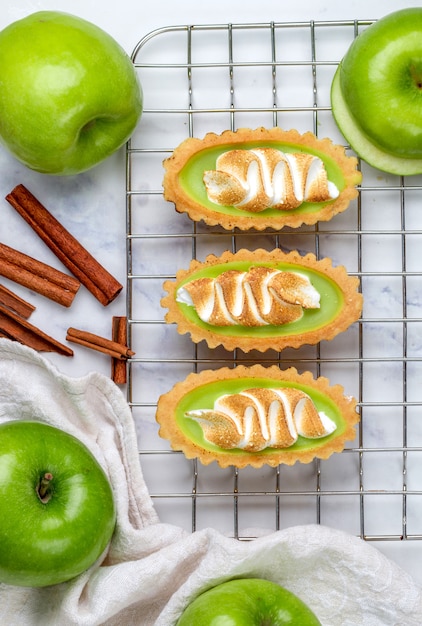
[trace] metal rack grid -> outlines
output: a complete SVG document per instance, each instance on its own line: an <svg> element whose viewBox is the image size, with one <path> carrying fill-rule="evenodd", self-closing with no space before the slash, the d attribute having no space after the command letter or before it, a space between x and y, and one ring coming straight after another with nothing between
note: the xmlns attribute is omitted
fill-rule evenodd
<svg viewBox="0 0 422 626"><path fill-rule="evenodd" d="M184 138L241 127L279 126L331 137L335 143L345 143L331 116L329 92L335 69L355 36L372 20L247 24L185 25L159 29L142 38L132 54L145 94L145 108L141 124L127 147L127 310L130 342L137 355L129 362L128 398L137 428L142 469L161 521L175 523L193 531L209 525L239 539L250 539L263 532L277 530L294 524L323 523L369 540L422 539L422 419L422 320L421 316L422 270L419 253L422 240L422 219L419 204L422 193L421 178L388 176L362 163L363 183L357 200L343 214L317 226L260 233L233 231L193 223L162 198L162 162ZM342 454L308 464L255 470L221 469L214 463L206 467L170 450L169 444L159 438L154 416L158 396L192 371L257 362L312 371L315 376L324 375L357 398L361 419L357 437ZM350 274L359 276L365 304L361 320L335 340L280 353L230 353L193 344L188 336L178 336L176 329L165 324L160 302L163 281L194 259L241 248L292 249L332 257L335 264L344 264Z"/></svg>

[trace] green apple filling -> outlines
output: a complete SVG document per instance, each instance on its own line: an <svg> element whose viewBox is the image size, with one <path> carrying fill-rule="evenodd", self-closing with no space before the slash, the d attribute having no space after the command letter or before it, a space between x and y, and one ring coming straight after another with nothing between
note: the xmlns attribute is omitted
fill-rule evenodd
<svg viewBox="0 0 422 626"><path fill-rule="evenodd" d="M233 144L204 149L191 157L182 169L179 175L180 184L186 194L204 207L224 214L258 218L276 216L282 213L307 213L319 211L321 207L334 200L345 186L344 177L340 167L332 158L317 150L306 149L302 146L277 142L249 142L235 145L237 150L233 150ZM247 167L239 179L239 169L223 172L222 160L227 160L232 153L239 155ZM321 197L321 188L316 194L314 187L321 174L326 178L324 195ZM278 165L267 163L278 152ZM236 188L236 195L233 197L233 184Z"/></svg>
<svg viewBox="0 0 422 626"><path fill-rule="evenodd" d="M175 409L175 416L178 426L186 437L202 448L218 453L230 449L231 453L240 455L252 452L263 454L272 453L276 450L306 450L320 447L329 440L342 434L346 425L339 409L330 397L309 386L287 381L276 381L272 379L238 378L240 379L221 380L197 387L182 397Z"/></svg>
<svg viewBox="0 0 422 626"><path fill-rule="evenodd" d="M294 264L284 263L264 263L258 266L249 262L234 262L208 267L193 274L180 284L176 294L176 300L183 313L189 320L202 328L224 335L251 337L256 336L264 337L288 335L314 331L330 323L338 314L344 303L344 298L341 290L335 282L320 272Z"/></svg>

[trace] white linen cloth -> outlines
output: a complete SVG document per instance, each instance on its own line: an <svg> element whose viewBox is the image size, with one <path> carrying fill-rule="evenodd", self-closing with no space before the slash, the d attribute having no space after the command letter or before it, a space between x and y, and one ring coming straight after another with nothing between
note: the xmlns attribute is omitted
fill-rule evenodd
<svg viewBox="0 0 422 626"><path fill-rule="evenodd" d="M38 419L71 433L83 441L103 466L111 481L117 503L117 527L108 551L103 561L70 582L42 589L20 588L0 584L0 623L9 626L173 626L184 608L200 591L232 577L255 576L276 581L301 597L315 612L324 626L420 626L422 622L422 592L409 575L366 542L342 532L318 525L300 526L269 534L249 542L240 542L209 529L190 534L175 526L163 523L158 519L142 476L132 415L121 391L111 380L97 373L76 379L63 375L46 359L30 349L6 339L0 339L0 423L12 419Z"/></svg>

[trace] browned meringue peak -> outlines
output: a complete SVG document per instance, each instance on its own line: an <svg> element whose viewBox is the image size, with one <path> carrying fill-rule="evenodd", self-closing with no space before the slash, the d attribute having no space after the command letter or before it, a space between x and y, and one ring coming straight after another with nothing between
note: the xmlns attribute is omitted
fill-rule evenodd
<svg viewBox="0 0 422 626"><path fill-rule="evenodd" d="M329 181L323 161L317 156L307 153L285 153L274 148L257 148L252 150L242 149L230 150L221 154L216 161L216 169L205 171L203 178L209 200L223 206L232 206L253 212L260 212L270 207L283 210L296 208L304 202L324 202L338 197L339 192L335 185Z"/></svg>
<svg viewBox="0 0 422 626"><path fill-rule="evenodd" d="M334 432L337 425L324 413L318 411L310 397L301 390L293 388L274 389L262 388L252 388L239 393L220 396L214 403L213 409L200 409L186 412L186 416L198 422L201 426L206 441L225 449L239 448L248 451L258 451L268 448L287 448L294 444L299 436L311 439L324 437Z"/></svg>
<svg viewBox="0 0 422 626"><path fill-rule="evenodd" d="M320 308L320 296L307 277L299 273L275 269L263 266L253 266L248 271L230 270L221 273L215 278L205 277L192 280L183 285L177 292L177 301L193 306L202 321L215 326L228 326L239 325L251 327L270 325L281 325L298 319L302 316L303 308Z"/></svg>

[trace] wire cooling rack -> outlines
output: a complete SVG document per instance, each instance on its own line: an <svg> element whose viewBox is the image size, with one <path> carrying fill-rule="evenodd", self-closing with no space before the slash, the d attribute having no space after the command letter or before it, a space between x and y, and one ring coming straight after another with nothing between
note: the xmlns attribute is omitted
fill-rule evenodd
<svg viewBox="0 0 422 626"><path fill-rule="evenodd" d="M336 67L356 35L372 21L348 21L178 26L156 30L142 39L133 51L133 60L144 89L145 109L140 126L127 147L127 306L130 343L137 355L129 362L128 399L136 423L143 474L161 520L193 531L210 526L241 540L297 524L322 523L369 540L422 539L422 260L421 178L389 176L361 163L363 182L358 198L345 212L328 222L293 230L254 232L227 231L191 221L162 198L163 161L184 138L241 127L278 126L329 137L336 143L345 144L331 115L329 91ZM159 438L154 416L158 397L193 371L256 362L313 371L314 376L325 376L357 398L361 421L356 438L343 453L310 464L257 469L221 469L214 463L206 467L171 450L167 442ZM188 335L179 336L175 327L165 324L161 306L162 282L188 266L191 259L245 247L313 252L319 257L328 256L361 280L364 308L361 320L332 341L281 352L247 353L226 351L193 344Z"/></svg>

